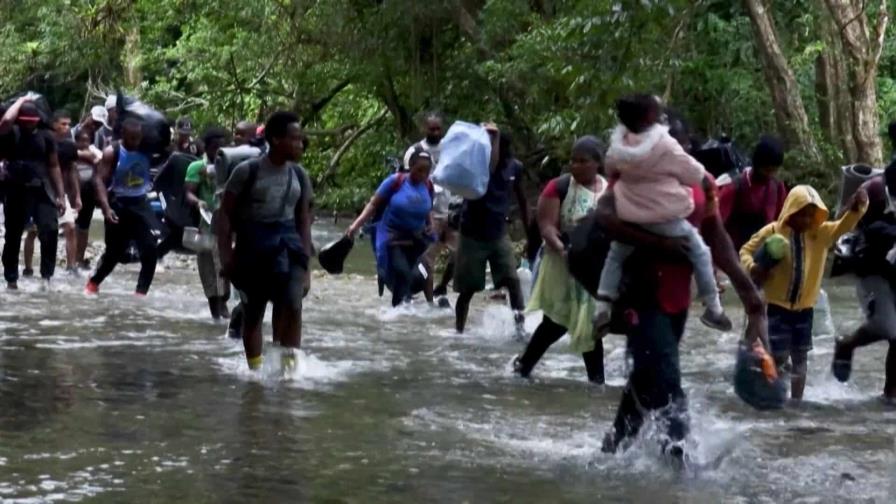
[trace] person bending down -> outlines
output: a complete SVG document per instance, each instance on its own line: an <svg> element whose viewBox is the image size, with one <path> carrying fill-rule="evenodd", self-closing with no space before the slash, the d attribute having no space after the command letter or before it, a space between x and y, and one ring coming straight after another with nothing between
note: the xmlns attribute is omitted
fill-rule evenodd
<svg viewBox="0 0 896 504"><path fill-rule="evenodd" d="M670 238L680 238L684 240L688 258L694 266L699 294L706 308L701 320L707 326L724 331L731 330L732 324L722 308L714 274L711 254L696 228L685 219L694 209L690 186L701 184L706 174L704 167L686 152L659 121L662 108L658 98L648 95L636 95L618 100L616 106L620 123L614 131L606 158L606 167L609 175L616 178L614 188L616 211L622 220L640 226L651 233ZM595 323L598 334L605 334L610 323L612 303L618 298L623 262L634 251L632 246L614 240L601 275Z"/></svg>

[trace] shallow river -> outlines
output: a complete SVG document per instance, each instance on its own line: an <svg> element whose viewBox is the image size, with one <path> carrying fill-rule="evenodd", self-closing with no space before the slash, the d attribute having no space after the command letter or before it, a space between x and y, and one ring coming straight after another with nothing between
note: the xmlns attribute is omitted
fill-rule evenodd
<svg viewBox="0 0 896 504"><path fill-rule="evenodd" d="M296 374L284 378L273 363L258 374L248 372L240 345L225 338L226 327L210 322L196 272L168 260L146 300L132 297L136 266L116 270L95 299L82 295L83 280L60 277L49 293L26 281L19 292L0 291L0 499L3 503L56 501L133 502L889 502L896 493L896 409L880 404L885 346L878 345L857 353L853 382L841 386L829 375L832 335L816 337L805 406L774 413L757 413L735 398L730 383L737 334L706 333L693 318L682 348L683 373L693 419L692 455L697 462L722 460L717 468L682 475L662 463L653 442L642 440L623 456L601 455L600 442L614 416L626 369L621 337L607 338L607 387L589 386L580 357L566 352L566 339L550 350L530 381L512 377L509 364L522 345L511 340L512 316L506 306L478 297L467 335L453 333L453 312L431 308L422 302L397 310L388 309L388 298L377 299L368 242L357 245L345 276L317 277L305 305L303 350ZM857 324L859 312L849 286L829 285L836 329L846 332ZM333 229L316 230L318 242L335 236ZM532 331L541 317L531 314L526 325ZM269 348L267 362L277 363L275 351Z"/></svg>

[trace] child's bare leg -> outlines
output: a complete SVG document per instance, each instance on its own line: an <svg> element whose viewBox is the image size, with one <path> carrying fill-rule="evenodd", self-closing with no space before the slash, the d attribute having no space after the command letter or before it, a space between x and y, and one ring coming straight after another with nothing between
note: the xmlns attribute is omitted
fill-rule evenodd
<svg viewBox="0 0 896 504"><path fill-rule="evenodd" d="M794 401L801 401L803 397L807 376L807 353L803 351L794 350L791 354L792 369L791 374L791 396Z"/></svg>

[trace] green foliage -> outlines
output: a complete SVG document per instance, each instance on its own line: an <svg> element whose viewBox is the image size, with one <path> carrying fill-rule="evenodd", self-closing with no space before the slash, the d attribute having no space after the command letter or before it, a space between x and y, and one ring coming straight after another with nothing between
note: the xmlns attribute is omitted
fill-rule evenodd
<svg viewBox="0 0 896 504"><path fill-rule="evenodd" d="M384 157L399 156L417 136L416 119L426 109L440 108L452 119L495 120L512 133L533 180L541 180L561 170L573 138L586 133L605 134L614 125L613 102L622 93L643 90L665 95L670 105L688 118L695 132L704 137L728 133L747 151L761 133L775 131L773 107L755 50L749 21L739 2L672 0L434 0L429 2L350 0L268 0L260 3L231 0L10 0L0 3L0 69L0 96L29 88L46 94L55 106L83 112L102 97L87 92L123 88L173 115L189 114L199 127L215 124L230 126L243 119L260 121L272 111L283 107L301 113L312 142L304 161L316 180L319 206L356 211L385 175ZM791 181L810 181L825 192L833 188L841 153L822 142L814 98L815 59L825 46L816 32L820 15L813 0L774 3L781 41L800 84L814 131L828 162L821 166L806 166L797 152L788 157L785 175ZM878 79L881 116L896 117L896 43L888 36ZM334 157L357 129L373 122L331 168ZM374 121L386 109L387 118Z"/></svg>

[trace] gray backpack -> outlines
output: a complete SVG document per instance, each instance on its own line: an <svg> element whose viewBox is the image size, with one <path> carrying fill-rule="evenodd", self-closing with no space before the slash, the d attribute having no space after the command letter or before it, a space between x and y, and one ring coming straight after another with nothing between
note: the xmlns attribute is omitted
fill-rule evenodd
<svg viewBox="0 0 896 504"><path fill-rule="evenodd" d="M258 158L262 153L260 149L252 146L245 145L243 146L221 148L218 153L215 162L216 193L220 194L223 190L234 168L241 163L249 159Z"/></svg>

